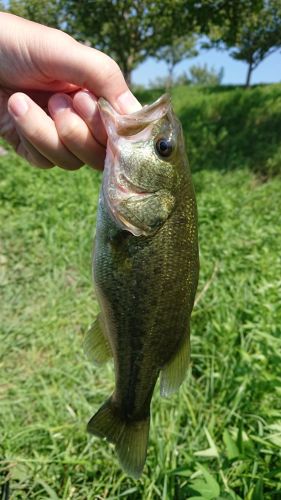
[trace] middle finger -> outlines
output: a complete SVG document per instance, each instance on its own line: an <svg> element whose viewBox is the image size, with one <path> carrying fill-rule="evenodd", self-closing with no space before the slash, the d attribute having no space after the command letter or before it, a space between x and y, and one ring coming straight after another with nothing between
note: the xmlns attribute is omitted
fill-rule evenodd
<svg viewBox="0 0 281 500"><path fill-rule="evenodd" d="M80 158L83 162L96 168L102 169L103 167L105 155L105 148L96 141L84 120L76 113L72 105L72 101L71 97L65 94L54 94L49 101L49 111L54 121L60 138L64 144L76 157Z"/></svg>

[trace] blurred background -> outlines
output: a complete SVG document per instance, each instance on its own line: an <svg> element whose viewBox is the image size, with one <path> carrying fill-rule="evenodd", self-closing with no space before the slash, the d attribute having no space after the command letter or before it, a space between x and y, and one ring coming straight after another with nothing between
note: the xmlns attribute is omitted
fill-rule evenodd
<svg viewBox="0 0 281 500"><path fill-rule="evenodd" d="M83 42L96 47L113 57L119 64L128 82L136 85L155 86L165 83L169 85L178 83L197 84L242 84L279 82L281 77L280 35L281 31L280 12L280 0L228 0L206 0L202 2L194 0L177 0L173 2L166 0L153 1L121 0L91 0L79 2L72 0L2 0L0 6L13 13L47 25L62 29Z"/></svg>
<svg viewBox="0 0 281 500"><path fill-rule="evenodd" d="M281 6L280 0L178 0L172 1L100 0L2 1L1 8L35 21L65 30L81 42L102 49L118 62L129 84L142 103L151 102L168 89L176 112L182 123L198 201L201 273L192 320L192 360L187 379L178 393L168 399L161 399L157 385L152 403L152 419L147 462L140 481L129 479L120 469L112 445L86 435L86 422L114 389L114 374L112 365L94 367L85 359L82 349L83 336L98 310L91 279L91 255L101 174L87 167L75 172L33 169L0 140L0 487L0 499L80 499L279 500L281 495L281 179Z"/></svg>

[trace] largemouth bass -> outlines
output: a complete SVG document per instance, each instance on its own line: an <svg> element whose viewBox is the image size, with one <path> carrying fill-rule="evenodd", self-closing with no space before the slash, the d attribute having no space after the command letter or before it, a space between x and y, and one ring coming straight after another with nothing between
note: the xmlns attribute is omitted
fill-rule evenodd
<svg viewBox="0 0 281 500"><path fill-rule="evenodd" d="M189 324L197 286L199 269L196 201L189 168L186 158L181 126L173 112L169 96L164 95L154 103L130 115L120 115L103 99L99 100L100 111L108 136L107 150L103 180L99 201L93 265L95 286L101 312L85 339L85 349L92 361L103 362L113 356L115 372L115 389L113 394L91 419L87 430L114 443L119 460L125 471L137 479L140 475L145 464L150 418L150 403L156 382L160 374L160 390L162 396L167 396L177 390L184 379L189 359Z"/></svg>

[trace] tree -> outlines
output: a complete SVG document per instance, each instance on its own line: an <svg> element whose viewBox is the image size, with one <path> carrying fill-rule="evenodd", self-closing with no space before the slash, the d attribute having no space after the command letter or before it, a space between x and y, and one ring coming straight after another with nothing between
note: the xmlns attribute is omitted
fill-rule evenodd
<svg viewBox="0 0 281 500"><path fill-rule="evenodd" d="M157 59L163 59L168 63L169 73L169 83L171 84L174 69L175 65L183 59L197 55L194 46L194 41L201 35L213 36L219 34L219 43L223 34L227 40L236 40L237 34L241 25L241 21L249 14L257 11L262 0L205 0L202 3L197 0L176 0L172 2L169 0L162 0L160 9L158 1L158 15L163 27L161 35L162 39L158 40L158 48L156 54ZM212 43L205 44L203 46L210 48Z"/></svg>
<svg viewBox="0 0 281 500"><path fill-rule="evenodd" d="M235 24L227 22L223 23L222 26L213 25L210 34L210 38L214 46L230 49L230 54L234 59L246 62L248 66L246 81L246 87L250 86L250 82L252 73L262 61L272 53L281 47L281 0L257 0L253 6L250 0L245 0L244 7L242 3L235 17Z"/></svg>
<svg viewBox="0 0 281 500"><path fill-rule="evenodd" d="M176 37L172 40L170 45L167 45L159 48L159 49L156 53L156 58L159 60L163 60L167 63L168 67L168 72L167 87L170 88L173 84L174 70L176 65L184 59L188 57L193 57L197 55L197 51L194 46L195 44L195 36L183 36L181 37Z"/></svg>
<svg viewBox="0 0 281 500"><path fill-rule="evenodd" d="M229 53L232 57L238 60L245 61L248 65L246 81L246 87L250 86L251 74L264 59L277 50L281 48L281 4L280 0L264 0L263 7L259 13L253 13L245 19L239 31L235 48Z"/></svg>
<svg viewBox="0 0 281 500"><path fill-rule="evenodd" d="M7 5L6 10L12 13L30 20L52 27L57 28L61 27L63 20L63 13L61 9L61 5L59 0L46 0L42 2L42 0L10 0Z"/></svg>

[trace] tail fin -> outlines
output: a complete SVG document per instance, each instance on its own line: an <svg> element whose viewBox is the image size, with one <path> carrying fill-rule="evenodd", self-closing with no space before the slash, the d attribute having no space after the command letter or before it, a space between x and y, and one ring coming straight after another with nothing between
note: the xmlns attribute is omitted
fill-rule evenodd
<svg viewBox="0 0 281 500"><path fill-rule="evenodd" d="M87 431L100 437L105 437L109 441L115 444L117 454L119 461L125 472L136 479L140 477L145 463L147 448L150 421L149 417L141 421L129 422L120 419L115 410L110 398L98 411L91 419L88 424Z"/></svg>

